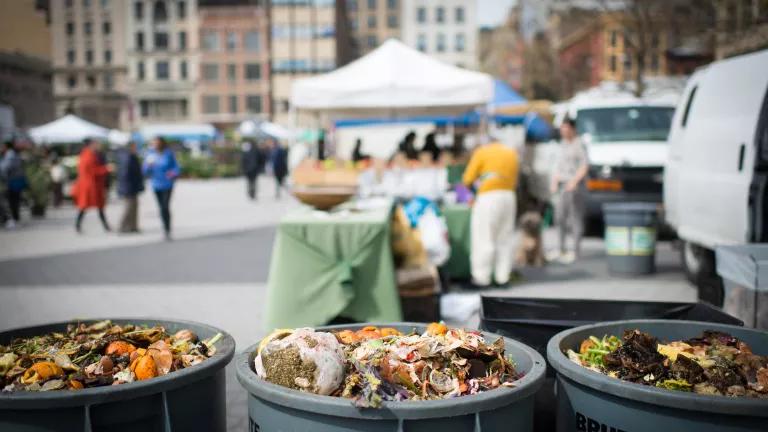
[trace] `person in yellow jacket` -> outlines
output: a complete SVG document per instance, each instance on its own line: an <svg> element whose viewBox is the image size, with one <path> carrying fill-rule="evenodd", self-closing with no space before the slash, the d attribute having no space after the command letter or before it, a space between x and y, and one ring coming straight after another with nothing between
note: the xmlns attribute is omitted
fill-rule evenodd
<svg viewBox="0 0 768 432"><path fill-rule="evenodd" d="M513 267L516 208L516 190L518 178L519 160L517 151L498 142L493 141L475 150L463 175L463 183L469 187L477 183L477 196L472 208L471 221L471 272L474 285L481 286L490 286L493 277L496 283L502 285L508 283Z"/></svg>

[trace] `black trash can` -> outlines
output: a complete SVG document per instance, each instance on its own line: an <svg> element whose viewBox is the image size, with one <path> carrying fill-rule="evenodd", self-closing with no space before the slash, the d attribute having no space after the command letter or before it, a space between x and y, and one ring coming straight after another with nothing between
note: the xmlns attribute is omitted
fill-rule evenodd
<svg viewBox="0 0 768 432"><path fill-rule="evenodd" d="M605 224L605 234L604 238L609 271L614 274L629 275L636 275L649 274L655 272L655 257L658 214L657 205L650 203L609 203L603 205L603 212Z"/></svg>
<svg viewBox="0 0 768 432"><path fill-rule="evenodd" d="M0 431L29 432L77 432L169 432L199 430L224 432L226 428L226 396L225 367L234 355L235 343L230 335L216 328L193 322L160 320L142 318L138 319L112 319L113 324L162 325L170 334L182 329L192 330L202 339L208 339L221 332L223 336L215 345L216 354L199 364L151 379L114 386L99 387L70 391L28 392L0 393ZM0 344L7 344L13 339L64 331L70 322L63 322L0 332ZM80 321L91 323L103 320Z"/></svg>
<svg viewBox="0 0 768 432"><path fill-rule="evenodd" d="M700 321L741 326L743 322L706 303L645 302L559 299L487 297L483 296L480 313L482 329L521 341L545 356L548 342L554 336L560 332L572 328L599 322L623 319L660 319ZM552 368L547 368L547 378L536 396L534 415L535 430L542 432L554 430L555 425L556 407L554 375Z"/></svg>

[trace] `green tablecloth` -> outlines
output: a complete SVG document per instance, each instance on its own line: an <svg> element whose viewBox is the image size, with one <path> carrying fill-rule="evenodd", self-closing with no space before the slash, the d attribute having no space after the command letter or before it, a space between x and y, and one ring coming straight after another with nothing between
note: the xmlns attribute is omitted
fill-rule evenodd
<svg viewBox="0 0 768 432"><path fill-rule="evenodd" d="M467 164L456 164L452 165L446 166L448 184L451 185L457 184L462 182L462 178Z"/></svg>
<svg viewBox="0 0 768 432"><path fill-rule="evenodd" d="M470 231L471 217L471 207L465 204L449 204L442 207L443 214L446 220L451 248L451 254L449 260L442 266L450 278L461 280L469 280L471 277L470 256L471 250L471 235Z"/></svg>
<svg viewBox="0 0 768 432"><path fill-rule="evenodd" d="M286 216L280 223L273 251L268 283L266 323L267 328L310 326L323 325L339 315L359 321L402 321L402 314L395 276L390 239L390 219L392 207L391 202L386 207L358 212L321 213L305 207Z"/></svg>

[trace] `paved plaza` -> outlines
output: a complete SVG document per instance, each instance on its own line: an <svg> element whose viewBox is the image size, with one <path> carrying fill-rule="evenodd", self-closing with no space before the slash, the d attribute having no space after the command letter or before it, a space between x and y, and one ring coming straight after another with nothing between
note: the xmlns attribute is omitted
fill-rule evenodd
<svg viewBox="0 0 768 432"><path fill-rule="evenodd" d="M282 215L299 205L290 197L274 200L274 184L270 178L261 178L260 190L264 193L257 202L246 200L243 180L179 181L172 202L174 241L164 243L154 196L149 193L142 194L140 211L142 234L125 236L102 232L96 214L87 215L82 236L74 232L75 210L70 207L52 210L44 220L27 221L19 230L0 232L0 331L16 327L75 318L112 317L150 317L197 320L225 329L233 335L240 351L254 343L265 330L262 326L263 307L271 252L276 226ZM677 252L668 241L659 245L657 274L633 280L608 276L601 239L585 239L583 259L573 266L550 265L542 269L523 269L523 279L509 288L490 291L494 295L530 297L550 297L690 301L696 298L695 289L686 282L681 270ZM247 431L245 393L239 388L231 366L228 370L229 431ZM447 298L445 315L454 316L457 302L467 308L469 315L460 317L459 324L477 325L476 305L479 293L464 291ZM114 198L106 211L112 225L117 226L122 204ZM554 240L553 232L546 232L546 242Z"/></svg>

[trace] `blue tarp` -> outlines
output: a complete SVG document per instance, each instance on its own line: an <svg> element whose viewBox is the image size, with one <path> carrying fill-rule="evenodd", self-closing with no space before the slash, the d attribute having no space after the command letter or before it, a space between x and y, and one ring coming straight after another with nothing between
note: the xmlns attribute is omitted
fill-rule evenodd
<svg viewBox="0 0 768 432"><path fill-rule="evenodd" d="M528 101L513 89L505 82L499 79L494 79L494 96L491 105L495 107L524 104Z"/></svg>

